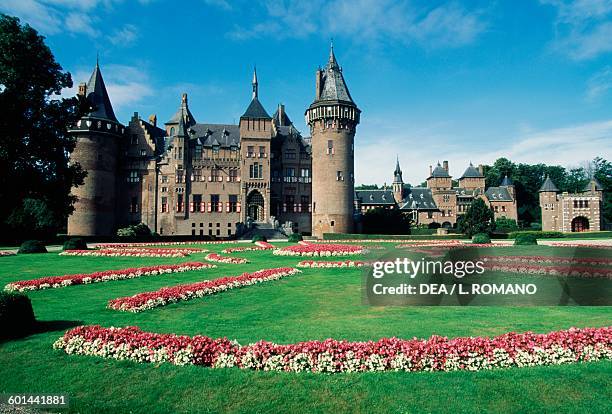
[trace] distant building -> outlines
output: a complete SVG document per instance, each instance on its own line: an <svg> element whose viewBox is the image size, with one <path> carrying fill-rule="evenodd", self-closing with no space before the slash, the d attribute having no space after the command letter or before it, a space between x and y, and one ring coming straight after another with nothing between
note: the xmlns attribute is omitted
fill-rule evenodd
<svg viewBox="0 0 612 414"><path fill-rule="evenodd" d="M444 161L441 166L439 162L435 168L430 166L429 176L426 181L426 187L408 187L404 185L401 168L397 159L392 187L374 190L355 190L356 208L362 214L373 208L397 208L411 215L415 225L431 225L436 223L443 227L451 228L456 226L458 216L464 214L474 199L481 198L492 208L495 218L505 217L510 219L517 220L517 206L514 183L507 175L498 186L485 188L485 178L481 167L477 168L470 163L466 170L458 180L458 186L453 186L448 161Z"/></svg>
<svg viewBox="0 0 612 414"><path fill-rule="evenodd" d="M353 230L354 162L354 135L361 113L352 99L332 47L326 68L316 71L315 99L305 113L312 137L301 137L281 104L271 117L260 102L257 72L253 73L251 102L237 124L198 123L189 108L187 94L183 94L177 112L160 128L154 115L143 121L136 112L126 127L115 117L98 63L88 83L79 84L78 94L90 108L69 130L78 141L70 160L80 163L87 174L83 185L73 188L72 192L77 198L74 211L68 220L68 233L72 235L101 236L114 234L117 228L142 222L158 234L231 237L240 232L245 222L266 223L291 222L295 231L322 237L322 232L349 232Z"/></svg>
<svg viewBox="0 0 612 414"><path fill-rule="evenodd" d="M554 182L547 176L539 191L539 196L542 220L542 230L547 231L574 232L591 231L598 231L602 229L602 218L601 214L603 199L603 188L599 182L594 178L591 179L582 192L576 193L560 192Z"/></svg>

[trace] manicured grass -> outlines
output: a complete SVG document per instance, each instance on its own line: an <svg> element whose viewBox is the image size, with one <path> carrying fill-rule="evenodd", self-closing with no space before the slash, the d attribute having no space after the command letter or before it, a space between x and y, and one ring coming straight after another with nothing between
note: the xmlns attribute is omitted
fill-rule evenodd
<svg viewBox="0 0 612 414"><path fill-rule="evenodd" d="M610 412L612 397L608 383L612 368L612 361L568 366L502 370L489 372L336 374L332 375L274 373L147 364L65 355L50 346L69 326L77 324L100 324L104 326L136 325L148 331L231 338L246 343L264 339L281 343L328 338L366 340L391 336L406 337L498 335L510 331L545 332L572 327L609 326L612 314L609 307L369 307L361 299L362 269L303 269L303 274L134 314L105 309L108 300L162 287L272 267L293 266L303 258L273 255L269 250L230 254L250 259L251 263L240 265L220 264L214 269L29 292L37 318L46 322L47 331L0 345L0 392L64 392L70 395L72 412L298 412L492 412ZM38 255L0 257L0 286L12 281L38 277L167 263L203 260L205 253L183 258L142 258L68 257L51 253ZM482 254L543 255L559 254L560 249L542 246L483 249ZM210 251L220 251L224 245L207 245Z"/></svg>

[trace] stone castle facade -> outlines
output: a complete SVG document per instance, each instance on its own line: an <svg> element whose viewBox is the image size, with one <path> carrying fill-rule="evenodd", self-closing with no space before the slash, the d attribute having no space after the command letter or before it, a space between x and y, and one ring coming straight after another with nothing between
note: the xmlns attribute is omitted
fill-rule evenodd
<svg viewBox="0 0 612 414"><path fill-rule="evenodd" d="M68 234L84 236L113 235L117 228L142 222L161 235L179 235L233 237L243 232L250 223L291 223L292 230L321 237L323 233L344 233L353 231L354 175L354 135L361 115L349 92L332 47L326 68L316 70L314 101L305 113L312 137L302 137L281 105L271 117L259 101L259 85L256 72L253 73L251 101L237 125L198 123L189 108L187 95L183 94L180 105L174 116L163 125L158 125L155 114L144 121L136 112L126 126L116 119L99 67L97 63L88 83L79 85L78 95L88 104L88 110L70 130L78 140L70 159L81 164L88 174L83 185L73 188L77 200L75 210L68 220Z"/></svg>
<svg viewBox="0 0 612 414"><path fill-rule="evenodd" d="M516 221L518 217L518 208L514 184L510 178L506 176L498 186L485 188L485 179L481 165L477 168L470 164L458 180L458 185L454 187L452 177L449 172L449 162L445 161L434 168L430 166L429 175L426 181L426 187L409 187L404 184L398 158L396 165L392 187L372 190L355 190L356 208L363 213L375 208L396 208L410 215L415 225L422 225L429 226L434 224L449 228L455 227L459 216L465 213L474 199L481 198L493 210L495 218L505 217Z"/></svg>
<svg viewBox="0 0 612 414"><path fill-rule="evenodd" d="M591 231L597 231L602 230L602 217L601 213L603 201L603 186L594 178L591 179L582 192L574 193L565 192L561 193L551 178L547 176L539 191L539 197L542 216L542 230L547 231L574 232Z"/></svg>

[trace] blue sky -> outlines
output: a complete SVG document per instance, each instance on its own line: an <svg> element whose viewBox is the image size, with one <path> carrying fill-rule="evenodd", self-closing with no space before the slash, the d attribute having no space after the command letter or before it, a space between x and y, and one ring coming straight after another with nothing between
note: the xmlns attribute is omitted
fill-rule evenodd
<svg viewBox="0 0 612 414"><path fill-rule="evenodd" d="M198 122L235 123L250 101L252 67L256 63L260 84L260 99L271 114L280 101L304 136L309 134L302 115L314 96L314 70L326 63L331 37L352 96L363 111L356 137L356 178L358 183L391 183L396 154L400 157L405 180L418 185L426 176L430 164L449 159L452 175L459 176L469 163L491 163L501 155L519 162L542 162L572 166L597 156L612 159L612 0L435 1L354 0L264 1L197 0L180 2L156 0L2 0L0 11L20 17L44 34L57 59L73 76L75 83L86 81L94 66L97 52L113 105L120 121L127 122L135 110L145 119L154 112L162 122L169 119L179 105L181 92L188 92L191 109Z"/></svg>

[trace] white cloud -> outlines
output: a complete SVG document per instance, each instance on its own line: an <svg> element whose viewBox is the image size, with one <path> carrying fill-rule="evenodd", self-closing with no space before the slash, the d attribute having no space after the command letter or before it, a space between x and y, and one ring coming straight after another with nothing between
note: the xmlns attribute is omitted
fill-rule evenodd
<svg viewBox="0 0 612 414"><path fill-rule="evenodd" d="M236 26L228 35L235 39L266 37L287 38L305 38L312 35L335 36L358 36L360 41L393 41L403 43L415 42L426 47L453 47L460 46L473 42L479 34L485 30L487 24L482 20L482 11L468 11L457 3L452 2L428 9L418 8L408 1L402 0L312 0L307 2L296 0L270 0L262 2L266 15L264 20L250 26Z"/></svg>
<svg viewBox="0 0 612 414"><path fill-rule="evenodd" d="M405 181L417 186L425 180L429 171L429 165L435 165L438 161L449 160L451 175L458 179L471 161L475 164L492 164L497 158L506 157L514 162L533 163L542 163L567 166L573 166L585 160L591 160L598 155L608 159L612 157L608 150L612 147L612 120L533 132L526 132L507 139L501 139L479 145L469 145L469 152L465 145L456 145L464 141L461 137L438 134L435 130L410 132L385 136L383 145L379 138L357 133L356 156L355 162L357 183L391 183L396 156L399 155ZM490 146L499 143L497 147Z"/></svg>
<svg viewBox="0 0 612 414"><path fill-rule="evenodd" d="M95 37L99 36L99 31L94 28L94 23L93 19L89 14L80 12L69 12L65 19L65 26L68 31L72 33L76 33L83 34L87 35L91 37Z"/></svg>
<svg viewBox="0 0 612 414"><path fill-rule="evenodd" d="M595 101L600 98L606 95L610 91L612 90L612 67L608 66L602 70L594 74L587 82L586 100L590 102Z"/></svg>
<svg viewBox="0 0 612 414"><path fill-rule="evenodd" d="M34 28L45 34L50 35L55 34L60 32L62 27L62 19L56 11L37 1L33 0L4 0L0 4L0 11L18 17L24 22L28 23Z"/></svg>
<svg viewBox="0 0 612 414"><path fill-rule="evenodd" d="M134 44L139 37L139 33L135 25L127 24L120 29L114 32L112 35L108 36L108 39L115 45L129 46Z"/></svg>
<svg viewBox="0 0 612 414"><path fill-rule="evenodd" d="M566 54L576 60L584 60L594 58L602 54L612 52L612 44L610 40L612 36L612 0L578 0L574 1L556 0L540 0L542 4L550 5L556 8L557 16L555 23L556 37L553 43L553 48Z"/></svg>

